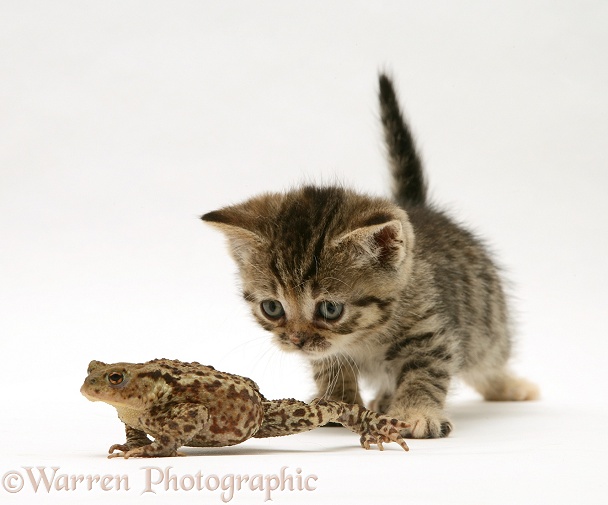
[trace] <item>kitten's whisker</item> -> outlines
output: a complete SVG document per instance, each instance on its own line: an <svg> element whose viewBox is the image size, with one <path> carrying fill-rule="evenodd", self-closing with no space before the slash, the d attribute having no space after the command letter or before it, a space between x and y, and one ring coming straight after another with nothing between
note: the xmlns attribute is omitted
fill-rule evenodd
<svg viewBox="0 0 608 505"><path fill-rule="evenodd" d="M275 346L271 347L268 347L254 366L254 368L260 364L262 359L267 357L272 358L275 356L278 350ZM266 362L266 366L263 372L265 375L267 372L268 367L271 360L271 359L267 359ZM281 360L283 356L283 353L279 355Z"/></svg>
<svg viewBox="0 0 608 505"><path fill-rule="evenodd" d="M329 392L328 396L331 396L337 384L339 375L341 370L340 362L333 354L331 357L331 380L328 388Z"/></svg>
<svg viewBox="0 0 608 505"><path fill-rule="evenodd" d="M240 343L230 348L220 359L224 360L234 354L245 346L254 345L256 346L256 350L258 350L260 341L265 340L263 335L259 335L261 336L256 336L250 339Z"/></svg>
<svg viewBox="0 0 608 505"><path fill-rule="evenodd" d="M359 395L359 381L358 379L360 375L360 368L347 350L342 350L342 354L347 357L345 360L354 376L355 380L355 395Z"/></svg>
<svg viewBox="0 0 608 505"><path fill-rule="evenodd" d="M330 356L329 363L328 362L329 368L329 375L330 379L327 383L326 391L325 396L326 398L330 397L333 391L334 387L334 383L336 379L336 376L334 370L334 360L333 356Z"/></svg>

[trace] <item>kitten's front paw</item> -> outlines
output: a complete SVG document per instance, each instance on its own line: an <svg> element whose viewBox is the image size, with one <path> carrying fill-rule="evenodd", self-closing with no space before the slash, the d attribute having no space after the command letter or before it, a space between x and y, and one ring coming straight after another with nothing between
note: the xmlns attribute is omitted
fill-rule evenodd
<svg viewBox="0 0 608 505"><path fill-rule="evenodd" d="M438 409L411 408L407 409L393 409L389 409L388 415L403 420L411 426L401 434L407 438L440 438L448 436L452 430L452 424L446 417L442 411Z"/></svg>

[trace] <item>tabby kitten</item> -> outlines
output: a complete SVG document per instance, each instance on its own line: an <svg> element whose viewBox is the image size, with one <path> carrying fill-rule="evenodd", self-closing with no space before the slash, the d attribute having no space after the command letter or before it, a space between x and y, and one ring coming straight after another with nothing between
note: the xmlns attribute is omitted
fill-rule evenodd
<svg viewBox="0 0 608 505"><path fill-rule="evenodd" d="M306 186L286 193L261 195L239 204L205 214L202 218L225 233L242 278L243 294L260 326L273 333L276 344L285 351L302 353L311 363L319 396L362 404L358 383L359 374L374 383L378 391L371 408L411 423L408 436L416 438L444 437L453 429L443 409L451 379L457 373L488 400L529 400L538 397L536 386L511 374L506 365L512 348L507 310L499 273L481 242L428 202L422 166L410 132L402 117L392 83L386 75L380 75L380 111L394 183L394 203L386 199L360 194L341 187Z"/></svg>

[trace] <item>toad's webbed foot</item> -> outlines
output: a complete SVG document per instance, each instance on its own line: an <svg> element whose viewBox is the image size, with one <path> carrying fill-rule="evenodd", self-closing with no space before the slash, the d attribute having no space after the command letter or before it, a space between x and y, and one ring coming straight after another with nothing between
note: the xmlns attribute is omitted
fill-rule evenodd
<svg viewBox="0 0 608 505"><path fill-rule="evenodd" d="M108 457L109 458L121 457L125 459L132 457L163 457L184 456L184 454L179 452L174 448L170 447L165 447L158 445L155 443L151 443L151 444L139 447L128 449L126 445L114 444L109 450L110 453Z"/></svg>
<svg viewBox="0 0 608 505"><path fill-rule="evenodd" d="M370 445L374 444L378 445L379 450L384 450L383 442L387 443L394 442L400 445L405 451L409 451L409 448L401 435L401 431L409 427L409 424L394 418L390 418L371 411L367 411L370 415L367 416L368 420L364 421L365 431L361 436L360 441L363 448L370 449Z"/></svg>
<svg viewBox="0 0 608 505"><path fill-rule="evenodd" d="M378 445L379 450L384 450L383 443L387 443L394 442L398 444L406 451L410 450L400 433L411 426L406 422L377 413L356 404L345 404L341 402L328 401L324 400L316 400L314 404L330 409L336 413L336 417L333 419L352 431L361 435L360 441L363 448L370 449L370 445Z"/></svg>
<svg viewBox="0 0 608 505"><path fill-rule="evenodd" d="M153 443L143 431L133 428L125 424L126 440L125 444L113 444L109 449L109 454L108 458L119 457L125 457L124 455L135 449L149 445Z"/></svg>

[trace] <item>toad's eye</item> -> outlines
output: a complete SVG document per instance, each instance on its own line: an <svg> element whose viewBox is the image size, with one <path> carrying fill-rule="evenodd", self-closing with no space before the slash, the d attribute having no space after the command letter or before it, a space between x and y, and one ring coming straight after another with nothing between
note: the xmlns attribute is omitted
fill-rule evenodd
<svg viewBox="0 0 608 505"><path fill-rule="evenodd" d="M121 384L124 380L124 374L119 372L111 372L108 376L108 382L112 385L117 385Z"/></svg>
<svg viewBox="0 0 608 505"><path fill-rule="evenodd" d="M335 320L339 319L343 312L344 304L328 301L321 301L317 306L317 315L327 320L335 321Z"/></svg>
<svg viewBox="0 0 608 505"><path fill-rule="evenodd" d="M266 316L270 319L278 319L284 316L285 314L284 308L280 302L276 300L266 300L261 303L262 310Z"/></svg>

